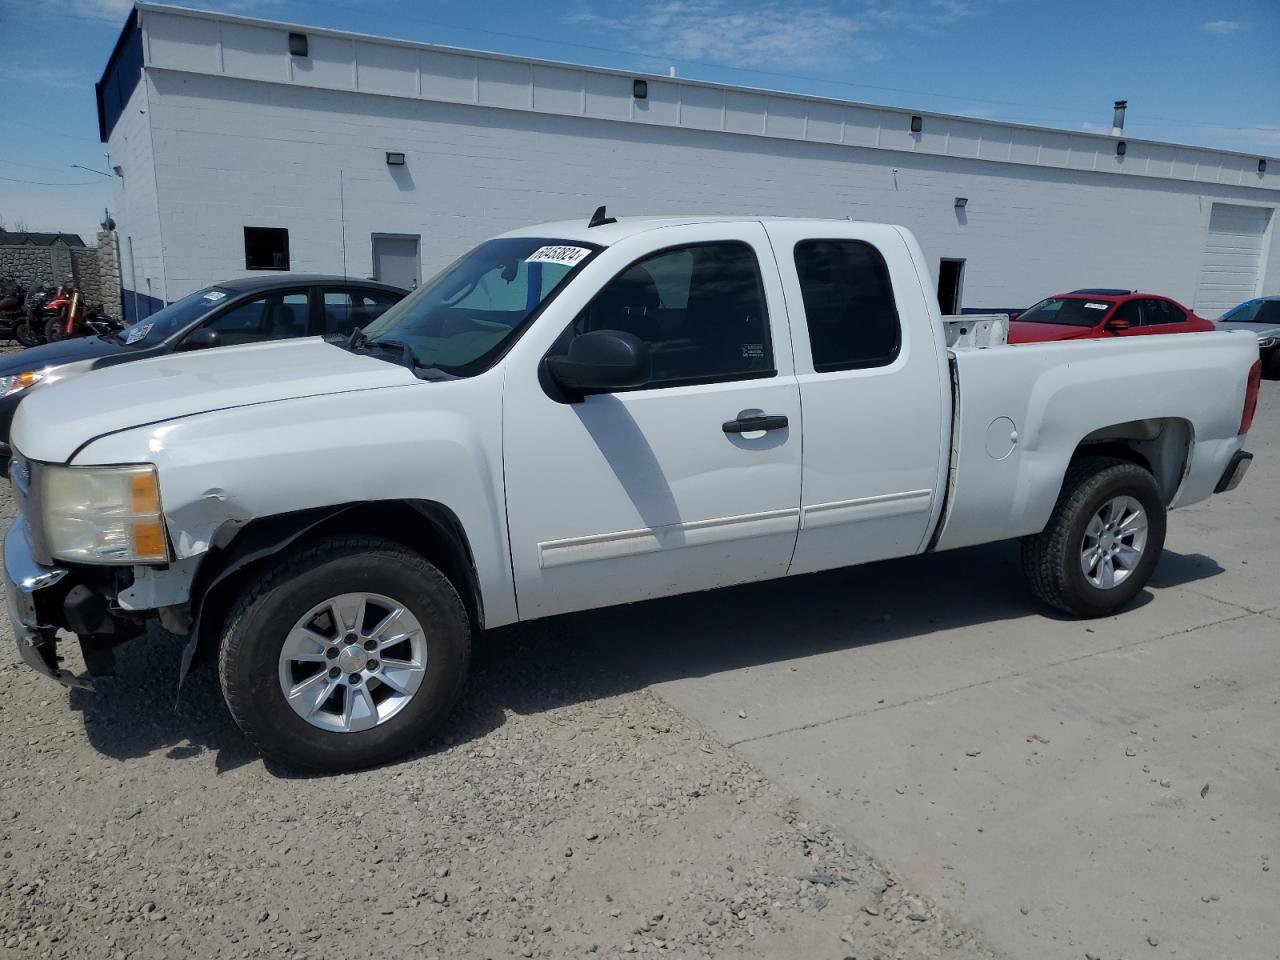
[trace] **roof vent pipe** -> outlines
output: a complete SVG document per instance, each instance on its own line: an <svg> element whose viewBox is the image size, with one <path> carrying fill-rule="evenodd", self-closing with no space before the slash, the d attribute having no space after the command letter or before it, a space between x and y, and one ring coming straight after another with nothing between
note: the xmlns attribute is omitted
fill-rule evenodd
<svg viewBox="0 0 1280 960"><path fill-rule="evenodd" d="M1114 104L1113 126L1111 135L1115 137L1122 136L1124 127L1125 112L1127 105L1127 101L1123 100L1116 100Z"/></svg>

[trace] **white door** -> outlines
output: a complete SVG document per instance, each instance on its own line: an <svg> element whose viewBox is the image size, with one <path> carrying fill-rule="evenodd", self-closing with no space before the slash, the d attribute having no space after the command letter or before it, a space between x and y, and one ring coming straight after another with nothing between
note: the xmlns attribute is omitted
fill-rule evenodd
<svg viewBox="0 0 1280 960"><path fill-rule="evenodd" d="M1216 318L1232 307L1259 294L1261 272L1267 232L1272 213L1269 208L1219 203L1213 203L1204 251L1202 268L1193 309L1204 318Z"/></svg>
<svg viewBox="0 0 1280 960"><path fill-rule="evenodd" d="M795 543L800 499L800 404L792 366L784 303L766 234L760 224L709 224L679 229L680 243L654 254L648 235L625 240L602 253L595 264L602 286L587 305L554 303L532 332L544 334L509 357L504 399L504 453L510 544L520 617L525 619L784 575ZM538 378L541 355L562 352L572 334L602 329L625 330L645 340L651 351L654 377L647 387L566 403L553 400ZM775 430L735 433L725 425L761 413L786 421Z"/></svg>
<svg viewBox="0 0 1280 960"><path fill-rule="evenodd" d="M893 227L832 223L817 237L812 226L782 222L767 226L781 271L791 323L804 416L803 492L800 533L790 573L803 573L916 553L924 549L943 486L949 450L949 380L935 321L938 304L930 303L903 236Z"/></svg>

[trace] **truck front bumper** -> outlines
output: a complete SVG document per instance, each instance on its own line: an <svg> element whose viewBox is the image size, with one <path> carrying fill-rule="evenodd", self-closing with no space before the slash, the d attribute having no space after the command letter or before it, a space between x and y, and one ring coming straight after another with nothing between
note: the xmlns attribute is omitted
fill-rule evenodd
<svg viewBox="0 0 1280 960"><path fill-rule="evenodd" d="M25 522L20 515L11 526L4 540L4 584L8 611L19 655L26 664L38 672L68 686L91 688L91 683L59 668L56 652L55 627L40 622L36 593L56 585L69 573L65 569L43 566L34 559L25 532Z"/></svg>

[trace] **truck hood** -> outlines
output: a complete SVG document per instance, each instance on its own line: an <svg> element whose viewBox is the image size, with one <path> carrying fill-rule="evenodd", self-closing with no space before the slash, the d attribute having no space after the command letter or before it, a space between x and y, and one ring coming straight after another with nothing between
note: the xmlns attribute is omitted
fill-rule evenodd
<svg viewBox="0 0 1280 960"><path fill-rule="evenodd" d="M1096 338L1100 336L1096 327L1088 327L1066 324L1058 324L1034 322L1011 321L1007 343L1024 343Z"/></svg>
<svg viewBox="0 0 1280 960"><path fill-rule="evenodd" d="M418 383L416 376L405 367L369 356L353 354L318 337L174 354L99 370L33 390L18 407L11 435L11 444L32 460L66 462L83 445L103 435L135 427L213 411L313 396Z"/></svg>

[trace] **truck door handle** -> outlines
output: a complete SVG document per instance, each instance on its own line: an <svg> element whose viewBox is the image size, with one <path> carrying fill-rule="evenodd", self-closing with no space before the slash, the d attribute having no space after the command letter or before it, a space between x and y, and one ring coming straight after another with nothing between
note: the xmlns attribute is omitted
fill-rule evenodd
<svg viewBox="0 0 1280 960"><path fill-rule="evenodd" d="M788 418L783 415L756 415L758 416L743 417L723 423L722 428L726 434L735 434L782 429L788 427Z"/></svg>

